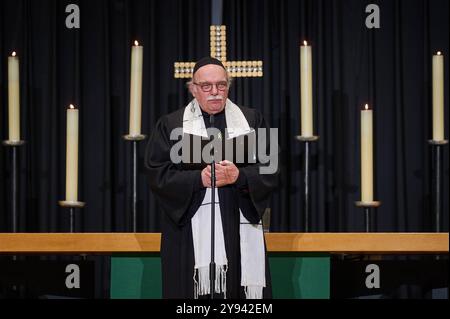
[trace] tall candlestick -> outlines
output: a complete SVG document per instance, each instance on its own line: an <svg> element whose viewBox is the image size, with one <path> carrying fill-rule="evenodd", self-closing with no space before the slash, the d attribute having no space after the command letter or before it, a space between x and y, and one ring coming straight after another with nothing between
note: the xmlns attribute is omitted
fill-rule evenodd
<svg viewBox="0 0 450 319"><path fill-rule="evenodd" d="M361 201L365 203L372 202L373 200L373 112L369 107L367 103L362 111L361 109Z"/></svg>
<svg viewBox="0 0 450 319"><path fill-rule="evenodd" d="M136 40L132 48L131 59L131 70L130 93L130 108L129 131L129 136L136 136L141 134L141 119L142 97L142 76L143 54L143 47L138 45L140 44Z"/></svg>
<svg viewBox="0 0 450 319"><path fill-rule="evenodd" d="M441 52L437 52L437 54L433 56L433 61L432 65L433 71L433 133L433 141L444 141L444 57Z"/></svg>
<svg viewBox="0 0 450 319"><path fill-rule="evenodd" d="M8 57L8 99L9 105L8 112L9 118L9 141L20 141L20 99L19 62L19 58L14 51L11 56Z"/></svg>
<svg viewBox="0 0 450 319"><path fill-rule="evenodd" d="M312 59L311 46L308 46L306 41L304 41L304 45L300 47L300 58L301 88L301 137L309 137L313 136L313 117L312 104L313 100L312 93Z"/></svg>
<svg viewBox="0 0 450 319"><path fill-rule="evenodd" d="M67 110L67 130L66 161L66 201L71 202L77 202L78 198L78 135L79 115L79 111L71 104Z"/></svg>

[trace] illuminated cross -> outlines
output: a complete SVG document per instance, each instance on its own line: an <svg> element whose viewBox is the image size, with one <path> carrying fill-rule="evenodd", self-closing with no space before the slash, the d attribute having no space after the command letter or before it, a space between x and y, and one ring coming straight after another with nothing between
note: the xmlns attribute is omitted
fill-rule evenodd
<svg viewBox="0 0 450 319"><path fill-rule="evenodd" d="M222 25L210 25L210 56L219 59L224 65L231 77L263 77L263 61L227 61L226 42L226 26ZM174 62L174 78L191 78L195 62Z"/></svg>

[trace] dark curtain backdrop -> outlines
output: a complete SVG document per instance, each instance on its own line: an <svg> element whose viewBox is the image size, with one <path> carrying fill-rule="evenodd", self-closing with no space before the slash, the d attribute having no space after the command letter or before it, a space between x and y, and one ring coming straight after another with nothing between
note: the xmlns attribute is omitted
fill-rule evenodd
<svg viewBox="0 0 450 319"><path fill-rule="evenodd" d="M374 108L375 170L375 199L383 201L376 218L377 232L415 232L432 231L431 194L432 159L427 140L431 138L431 55L440 49L445 54L445 93L446 135L448 139L449 27L449 0L309 0L297 1L261 0L224 0L223 22L227 27L228 60L264 60L264 78L234 79L230 96L236 103L260 109L272 127L279 128L281 159L280 188L274 193L271 210L271 231L303 231L302 146L295 138L300 132L299 44L305 39L313 45L314 86L314 132L321 137L312 147L311 196L313 232L364 232L363 212L353 204L360 199L360 107L367 102ZM131 160L131 145L121 137L128 132L130 52L131 43L136 39L144 46L142 132L149 135L159 117L186 105L190 98L183 80L173 78L173 62L192 61L209 54L209 26L211 22L211 2L206 0L125 1L121 0L70 1L42 0L7 0L0 3L0 137L7 140L7 56L16 50L20 58L21 94L21 133L26 145L19 148L20 168L20 232L67 232L69 228L68 212L57 205L65 195L65 144L66 108L71 102L80 108L79 199L86 202L86 207L76 213L76 230L86 232L130 232ZM139 145L139 232L159 232L159 211L147 183L143 160L146 142ZM3 145L0 149L0 232L11 231L10 196L11 151ZM370 3L379 4L381 12L381 29L367 29L365 7ZM81 29L66 29L66 6L71 3L79 4L81 12ZM444 184L443 229L448 232L448 147L444 147ZM107 290L100 290L97 295L106 296Z"/></svg>

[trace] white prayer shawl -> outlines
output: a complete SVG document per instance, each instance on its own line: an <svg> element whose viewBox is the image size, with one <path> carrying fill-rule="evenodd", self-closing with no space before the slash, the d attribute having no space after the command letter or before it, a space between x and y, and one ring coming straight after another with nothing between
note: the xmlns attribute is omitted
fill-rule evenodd
<svg viewBox="0 0 450 319"><path fill-rule="evenodd" d="M240 241L241 263L241 284L244 288L247 299L262 299L263 289L266 285L265 276L264 236L261 222L257 224L252 224L245 218L240 209ZM201 295L210 295L210 285L209 270L211 251L211 222L210 218L211 210L211 188L207 188L203 202L191 220L193 237L195 263L194 268L194 299ZM218 192L216 187L215 194L215 260L216 268L215 293L223 293L226 299L226 273L228 264L225 247ZM227 99L225 109L225 115L229 139L253 132L239 107ZM183 120L183 133L206 137L208 137L205 125L198 102L195 98L185 109Z"/></svg>

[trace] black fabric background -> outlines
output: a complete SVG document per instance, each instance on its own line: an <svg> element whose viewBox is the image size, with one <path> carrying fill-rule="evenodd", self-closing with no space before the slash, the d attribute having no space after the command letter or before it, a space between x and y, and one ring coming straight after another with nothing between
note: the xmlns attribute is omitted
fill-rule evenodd
<svg viewBox="0 0 450 319"><path fill-rule="evenodd" d="M264 60L264 78L234 79L230 97L235 103L260 109L271 126L279 128L281 155L280 187L272 198L271 231L295 232L303 230L302 213L302 162L303 146L293 138L300 132L299 44L305 39L313 45L314 85L314 132L321 137L312 147L311 195L312 232L364 232L363 212L353 204L360 198L359 129L360 107L368 102L374 108L375 168L375 199L382 201L375 224L378 232L432 232L431 194L432 156L427 140L431 138L431 55L440 49L445 54L445 135L448 139L449 27L449 0L305 0L301 1L257 0L230 0L223 3L223 22L227 27L227 60ZM66 108L71 102L80 108L79 199L87 203L86 208L78 212L76 230L86 232L122 232L130 230L131 162L131 145L121 138L128 130L130 51L131 43L136 39L144 46L142 133L149 135L159 117L187 104L190 99L183 80L173 78L173 62L192 61L209 54L210 2L205 0L128 1L120 0L66 1L46 0L7 0L0 3L0 137L7 140L7 55L16 50L20 58L21 94L21 136L28 143L19 149L20 167L20 232L67 232L69 228L68 212L57 205L65 193L65 134ZM143 161L145 142L139 146L139 232L158 232L160 219L156 204L147 184ZM0 232L11 231L10 200L11 151L3 145L0 149ZM365 7L370 3L379 4L381 11L381 28L368 30L365 25ZM79 4L81 12L81 29L66 29L66 6L71 3ZM443 230L448 232L448 146L444 148L444 178ZM98 296L107 297L107 288L99 288Z"/></svg>

